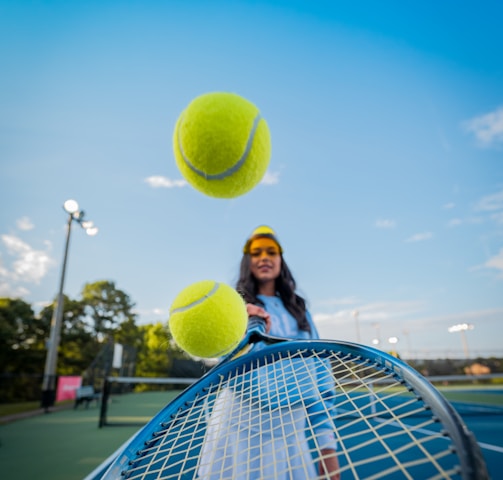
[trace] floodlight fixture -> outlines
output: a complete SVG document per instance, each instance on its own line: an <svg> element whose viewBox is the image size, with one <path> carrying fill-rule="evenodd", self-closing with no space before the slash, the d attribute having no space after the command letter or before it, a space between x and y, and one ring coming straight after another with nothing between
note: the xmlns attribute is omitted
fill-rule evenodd
<svg viewBox="0 0 503 480"><path fill-rule="evenodd" d="M451 333L459 332L461 334L461 338L465 357L467 359L469 359L469 353L468 344L465 331L472 330L475 328L474 325L466 323L460 323L452 326L448 328L448 332Z"/></svg>
<svg viewBox="0 0 503 480"><path fill-rule="evenodd" d="M67 213L72 214L76 213L79 209L79 205L78 204L75 200L69 199L64 202L63 207Z"/></svg>
<svg viewBox="0 0 503 480"><path fill-rule="evenodd" d="M474 325L466 323L461 323L452 326L448 328L449 333L464 331L468 330L472 330L474 329Z"/></svg>

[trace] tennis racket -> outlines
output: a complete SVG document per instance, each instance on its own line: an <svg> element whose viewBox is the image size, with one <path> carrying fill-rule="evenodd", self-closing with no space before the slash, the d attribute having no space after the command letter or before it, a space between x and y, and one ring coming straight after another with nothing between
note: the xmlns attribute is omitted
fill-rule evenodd
<svg viewBox="0 0 503 480"><path fill-rule="evenodd" d="M247 334L236 350L159 412L156 416L87 479L257 479L266 480L325 478L330 479L489 479L479 446L454 409L427 380L402 361L376 349L342 341L312 340L287 340L266 335L261 320L253 317ZM338 460L337 471L329 472L330 460L335 454Z"/></svg>

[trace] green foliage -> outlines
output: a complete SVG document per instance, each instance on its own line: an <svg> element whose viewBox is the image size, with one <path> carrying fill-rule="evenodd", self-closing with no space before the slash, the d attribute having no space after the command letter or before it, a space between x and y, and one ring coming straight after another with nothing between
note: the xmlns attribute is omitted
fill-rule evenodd
<svg viewBox="0 0 503 480"><path fill-rule="evenodd" d="M140 329L142 336L142 346L138 353L137 376L166 376L169 370L170 362L168 352L171 338L167 326L160 323L141 326Z"/></svg>
<svg viewBox="0 0 503 480"><path fill-rule="evenodd" d="M85 306L81 301L73 300L64 295L63 306L63 317L60 342L58 352L57 375L80 375L83 370L88 366L98 351L99 347L95 341L95 337L92 326L87 321L85 314ZM40 313L40 317L44 323L50 323L56 306L55 302L43 308Z"/></svg>
<svg viewBox="0 0 503 480"><path fill-rule="evenodd" d="M27 366L24 359L37 357L36 352L44 349L44 339L48 330L48 325L42 320L37 319L30 305L21 299L0 298L0 365L3 365L2 373L13 372L22 367L30 367L30 361ZM27 371L35 371L32 368Z"/></svg>
<svg viewBox="0 0 503 480"><path fill-rule="evenodd" d="M34 321L34 312L29 304L20 299L0 298L0 346L22 348L26 345L26 341L29 335L28 333Z"/></svg>
<svg viewBox="0 0 503 480"><path fill-rule="evenodd" d="M118 340L126 344L135 342L137 349L141 343L132 309L134 304L126 293L116 288L114 282L101 281L84 285L81 299L74 300L64 295L63 316L58 353L57 375L81 375L97 355L101 348L105 339L116 335ZM0 298L0 372L1 390L0 401L35 399L40 397L40 385L47 353L46 342L50 334L50 327L55 308L55 302L45 307L36 315L29 304L20 299Z"/></svg>
<svg viewBox="0 0 503 480"><path fill-rule="evenodd" d="M90 379L99 386L101 377L110 371L114 343L121 343L128 354L127 372L117 371L111 373L125 375L155 377L166 377L171 375L174 363L184 361L190 363L186 355L174 344L166 322L139 326L133 309L135 304L125 292L117 288L114 282L102 280L84 285L80 299L63 298L63 316L57 363L57 375L83 375L86 371L86 381ZM0 402L39 400L46 356L46 342L50 334L50 327L56 305L55 301L44 307L37 316L29 304L20 299L0 298ZM150 385L147 389L156 389L155 385Z"/></svg>
<svg viewBox="0 0 503 480"><path fill-rule="evenodd" d="M45 354L45 347L44 342L50 325L43 320L35 317L32 307L27 303L20 299L0 298L0 402L7 402L31 397L39 393L41 378L40 373L43 369Z"/></svg>
<svg viewBox="0 0 503 480"><path fill-rule="evenodd" d="M117 289L114 282L104 280L85 285L81 293L82 297L81 301L85 308L85 311L94 323L94 331L97 337L105 337L113 333L114 329L126 320L135 320L135 315L132 310L135 305L127 294L121 290Z"/></svg>
<svg viewBox="0 0 503 480"><path fill-rule="evenodd" d="M175 345L166 323L157 323L139 327L142 337L142 344L138 352L138 360L137 364L136 375L142 377L169 377L172 369L174 360L180 358L185 358L185 354ZM138 391L151 390L159 388L165 388L149 384L147 385L139 385L134 389Z"/></svg>
<svg viewBox="0 0 503 480"><path fill-rule="evenodd" d="M141 328L136 325L135 318L131 317L122 322L113 333L113 338L115 342L135 347L136 348L140 348L142 344L142 333Z"/></svg>

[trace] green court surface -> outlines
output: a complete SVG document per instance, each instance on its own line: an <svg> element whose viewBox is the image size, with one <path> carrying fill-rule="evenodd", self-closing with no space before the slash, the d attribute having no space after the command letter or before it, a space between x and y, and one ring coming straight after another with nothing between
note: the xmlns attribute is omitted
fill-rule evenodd
<svg viewBox="0 0 503 480"><path fill-rule="evenodd" d="M76 410L70 408L14 421L0 426L0 464L2 468L1 478L5 480L22 480L26 479L49 480L73 480L82 479L111 454L139 428L138 426L125 427L109 426L98 429L99 407L93 403L86 409L81 406ZM145 423L172 398L178 393L177 392L151 392L125 395L114 397L109 407L110 419L114 421L141 422Z"/></svg>
<svg viewBox="0 0 503 480"><path fill-rule="evenodd" d="M2 468L1 479L12 480L36 479L40 480L72 480L82 479L104 461L125 441L141 427L137 426L112 426L98 427L100 409L94 402L87 410L81 406L76 410L70 407L47 414L41 413L37 415L0 425L0 464ZM110 424L119 423L145 423L180 391L169 392L150 392L130 394L113 397L108 409L108 420ZM485 444L483 451L493 478L503 459L503 439L499 432L503 431L503 414L479 415L475 412L469 414L465 419L470 429L473 429L478 441ZM503 408L503 390L491 391L484 389L442 392L455 403L459 401L476 405L491 405Z"/></svg>
<svg viewBox="0 0 503 480"><path fill-rule="evenodd" d="M498 406L503 407L503 388L475 388L468 386L464 387L452 388L439 388L442 394L451 402L462 402L467 403Z"/></svg>

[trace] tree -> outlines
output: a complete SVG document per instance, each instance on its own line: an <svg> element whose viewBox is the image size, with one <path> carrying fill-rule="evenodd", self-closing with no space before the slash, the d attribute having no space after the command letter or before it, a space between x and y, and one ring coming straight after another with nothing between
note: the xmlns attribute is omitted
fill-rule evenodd
<svg viewBox="0 0 503 480"><path fill-rule="evenodd" d="M40 398L41 376L43 369L45 354L44 340L47 334L49 325L37 319L30 305L21 299L0 298L0 363L1 369L0 402L14 401L28 399Z"/></svg>
<svg viewBox="0 0 503 480"><path fill-rule="evenodd" d="M137 326L134 318L129 318L122 322L115 331L113 335L114 342L121 344L128 345L137 349L141 348L142 342L142 333L140 327Z"/></svg>
<svg viewBox="0 0 503 480"><path fill-rule="evenodd" d="M58 354L57 375L86 375L94 381L106 374L111 364L114 342L124 346L127 375L158 377L171 376L174 363L193 362L174 344L166 322L140 326L136 325L136 315L133 311L134 304L128 294L117 288L114 282L102 280L84 285L79 301L63 296L63 315ZM2 369L0 401L33 399L40 398L40 389L47 351L46 347L56 302L44 307L37 317L29 304L19 299L0 298L0 364Z"/></svg>
<svg viewBox="0 0 503 480"><path fill-rule="evenodd" d="M197 361L181 350L174 342L167 323L159 322L155 324L144 325L139 327L143 338L142 346L138 354L138 358L136 376L142 377L200 377L210 368L201 361ZM161 388L166 388L162 386L142 385L135 388L137 391Z"/></svg>
<svg viewBox="0 0 503 480"><path fill-rule="evenodd" d="M61 337L58 350L57 375L80 375L83 370L90 364L98 352L100 347L97 342L93 330L86 321L85 306L81 301L71 299L64 294L63 301L63 315L61 333ZM57 302L53 302L52 304L45 307L40 313L40 317L44 323L50 323Z"/></svg>
<svg viewBox="0 0 503 480"><path fill-rule="evenodd" d="M142 346L138 355L138 360L136 376L167 377L170 366L170 352L173 348L171 346L171 335L166 324L159 322L155 324L140 326L143 339Z"/></svg>
<svg viewBox="0 0 503 480"><path fill-rule="evenodd" d="M84 285L80 301L63 296L63 314L58 351L57 375L81 375L93 364L106 344L113 346L113 341L132 347L128 351L133 352L131 356L134 368L134 351L142 346L142 335L135 323L136 316L132 311L134 304L126 293L116 288L114 282L101 281ZM46 342L49 337L51 323L55 307L55 302L43 308L38 318L29 304L19 299L0 298L0 365L1 371L0 400L4 401L40 398L40 389L47 353Z"/></svg>
<svg viewBox="0 0 503 480"><path fill-rule="evenodd" d="M16 372L21 368L25 371L35 372L39 371L37 363L33 363L33 356L28 354L31 351L40 351L44 349L44 339L48 329L48 325L36 319L34 312L30 305L21 299L0 298L0 362L3 372ZM35 359L41 355L35 355Z"/></svg>
<svg viewBox="0 0 503 480"><path fill-rule="evenodd" d="M84 287L81 294L84 307L86 312L93 322L93 329L98 340L102 341L107 337L113 334L114 329L127 320L135 320L136 316L132 310L135 305L127 294L121 290L116 288L115 283L110 281L103 280L92 283L88 283Z"/></svg>

